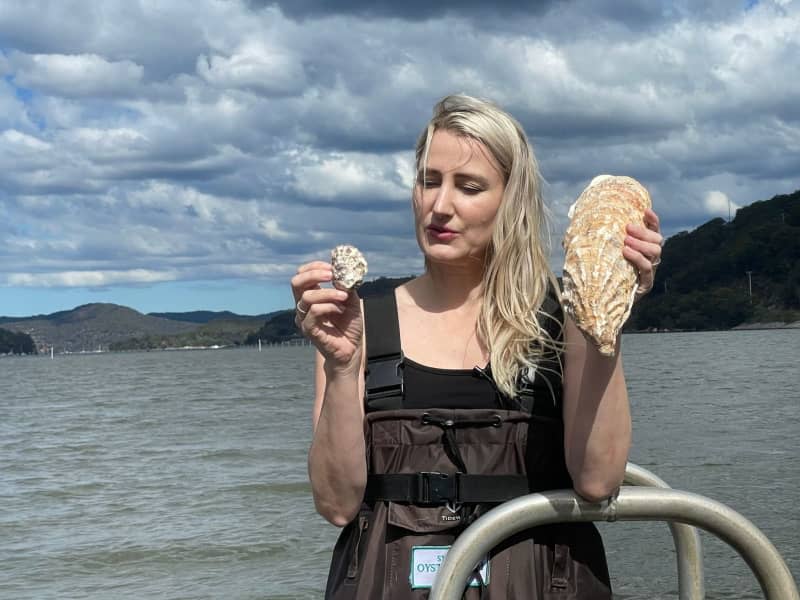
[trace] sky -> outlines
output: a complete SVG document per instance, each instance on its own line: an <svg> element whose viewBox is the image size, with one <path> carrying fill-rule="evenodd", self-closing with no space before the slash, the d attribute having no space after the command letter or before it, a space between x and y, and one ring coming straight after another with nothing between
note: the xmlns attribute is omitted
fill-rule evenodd
<svg viewBox="0 0 800 600"><path fill-rule="evenodd" d="M436 101L448 93L465 93L493 100L516 117L529 134L546 183L543 193L552 218L552 266L559 272L567 209L595 174L608 173L636 177L649 189L665 235L687 230L748 204L800 189L800 0L577 0L432 2L428 0L279 0L102 0L4 0L0 5L0 316L45 314L91 302L114 302L143 311L231 310L243 314L259 314L292 306L289 280L301 262L328 258L331 247L345 242L360 247L370 264L370 277L412 275L422 271L410 207L414 144Z"/></svg>

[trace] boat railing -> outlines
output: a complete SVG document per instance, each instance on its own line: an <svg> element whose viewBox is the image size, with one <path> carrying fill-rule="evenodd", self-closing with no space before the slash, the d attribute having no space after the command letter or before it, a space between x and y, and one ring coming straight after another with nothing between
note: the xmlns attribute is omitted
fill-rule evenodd
<svg viewBox="0 0 800 600"><path fill-rule="evenodd" d="M563 490L530 494L501 504L480 517L461 534L450 549L437 574L429 600L459 600L474 569L491 549L507 538L529 527L562 522L615 521L667 521L671 526L677 550L681 600L703 598L702 555L697 534L690 526L698 527L716 536L730 545L741 555L756 577L767 600L800 600L796 584L785 562L772 544L762 532L743 516L724 504L697 494L671 489L653 474L629 463L625 479L638 487L623 486L616 496L602 503L589 503L570 490Z"/></svg>

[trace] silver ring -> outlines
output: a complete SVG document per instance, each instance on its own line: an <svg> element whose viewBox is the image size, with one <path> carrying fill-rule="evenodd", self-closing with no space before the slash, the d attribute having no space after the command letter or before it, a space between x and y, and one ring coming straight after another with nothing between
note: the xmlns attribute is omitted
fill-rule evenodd
<svg viewBox="0 0 800 600"><path fill-rule="evenodd" d="M657 267L660 263L661 265L661 258L659 257L652 261L651 262L651 266L653 267Z"/></svg>
<svg viewBox="0 0 800 600"><path fill-rule="evenodd" d="M296 312L303 317L308 313L308 309L304 310L300 308L300 302L299 299L296 305Z"/></svg>

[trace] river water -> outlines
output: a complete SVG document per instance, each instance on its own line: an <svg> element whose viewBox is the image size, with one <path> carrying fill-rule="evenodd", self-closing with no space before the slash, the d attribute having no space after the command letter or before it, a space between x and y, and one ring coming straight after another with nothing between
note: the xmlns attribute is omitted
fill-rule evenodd
<svg viewBox="0 0 800 600"><path fill-rule="evenodd" d="M305 458L310 436L312 350L308 347L280 348L83 355L0 359L0 599L260 599L321 598L336 530L314 513L307 480ZM796 579L800 579L800 460L797 441L800 436L800 330L626 335L623 344L634 422L634 442L630 459L658 474L675 487L703 494L729 504L759 526L783 555ZM602 523L617 598L677 599L675 556L667 526L661 523ZM731 548L703 533L708 598L762 598L749 569Z"/></svg>

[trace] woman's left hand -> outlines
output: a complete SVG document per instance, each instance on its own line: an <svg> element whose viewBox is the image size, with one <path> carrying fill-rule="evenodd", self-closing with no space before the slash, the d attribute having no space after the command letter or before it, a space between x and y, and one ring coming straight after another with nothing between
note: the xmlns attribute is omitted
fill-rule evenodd
<svg viewBox="0 0 800 600"><path fill-rule="evenodd" d="M644 215L644 226L632 224L626 226L626 237L624 241L623 256L637 269L639 276L639 283L636 294L637 299L649 292L653 288L656 267L660 264L663 238L660 232L659 216L652 210L647 208Z"/></svg>

